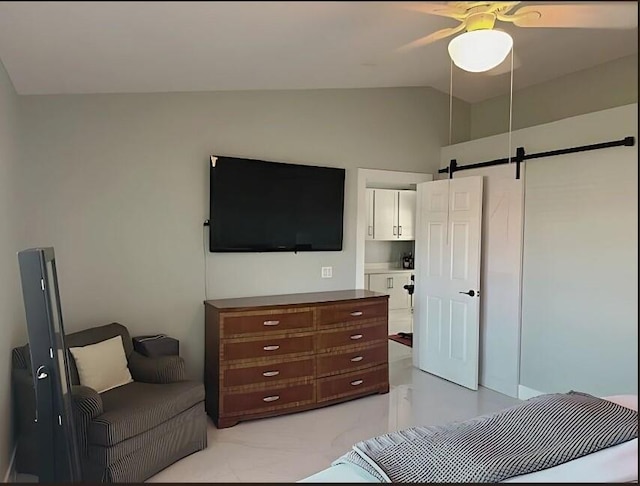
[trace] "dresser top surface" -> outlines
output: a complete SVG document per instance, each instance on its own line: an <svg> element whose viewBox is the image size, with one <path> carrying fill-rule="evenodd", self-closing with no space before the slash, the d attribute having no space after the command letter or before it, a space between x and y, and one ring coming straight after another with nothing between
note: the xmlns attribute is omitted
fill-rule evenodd
<svg viewBox="0 0 640 486"><path fill-rule="evenodd" d="M210 300L205 301L205 304L212 306L220 310L226 310L263 307L290 306L294 305L317 304L379 297L380 298L388 298L388 294L361 289L355 289L351 290L346 290L306 293L287 294L237 298Z"/></svg>

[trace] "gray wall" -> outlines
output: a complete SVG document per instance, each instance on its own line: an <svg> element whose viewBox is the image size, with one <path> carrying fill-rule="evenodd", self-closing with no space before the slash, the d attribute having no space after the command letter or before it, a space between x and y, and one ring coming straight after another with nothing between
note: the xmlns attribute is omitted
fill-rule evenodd
<svg viewBox="0 0 640 486"><path fill-rule="evenodd" d="M526 161L521 356L520 384L534 390L544 392L563 392L572 389L602 396L620 394L638 394L638 153L637 144L633 147L621 147ZM558 147L573 146L638 136L638 107L635 103L528 129L518 141L532 153Z"/></svg>
<svg viewBox="0 0 640 486"><path fill-rule="evenodd" d="M515 130L558 120L569 117L633 103L638 101L638 54L618 59L592 68L573 73L553 80L516 91L513 96L512 128ZM494 98L471 105L471 140L501 133L508 131L509 95ZM514 73L514 78L518 77L517 69Z"/></svg>
<svg viewBox="0 0 640 486"><path fill-rule="evenodd" d="M432 173L438 165L440 147L448 141L448 96L430 88L105 95L21 96L22 133L26 141L23 154L25 209L30 218L29 245L54 245L57 257L63 313L68 331L119 320L134 334L163 332L178 338L191 375L200 378L203 367L203 318L204 282L207 278L208 299L353 288L355 283L356 170L360 167ZM347 168L343 252L255 254L206 254L207 276L205 272L203 221L208 215L208 159L210 154L243 156L277 161L342 167ZM469 106L461 101L454 106L459 131L456 141L468 138ZM321 266L333 266L333 279L320 279Z"/></svg>
<svg viewBox="0 0 640 486"><path fill-rule="evenodd" d="M16 187L19 157L18 142L18 98L3 66L0 61L0 337L0 480L4 479L12 449L11 412L11 380L10 375L11 349L26 339L26 329L24 325L24 314L16 254L19 249L20 240L18 233L21 212Z"/></svg>

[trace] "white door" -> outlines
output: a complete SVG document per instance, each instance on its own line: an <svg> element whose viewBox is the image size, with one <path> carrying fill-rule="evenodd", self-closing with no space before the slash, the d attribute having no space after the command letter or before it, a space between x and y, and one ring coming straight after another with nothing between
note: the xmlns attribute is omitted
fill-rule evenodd
<svg viewBox="0 0 640 486"><path fill-rule="evenodd" d="M397 191L384 189L375 189L374 202L374 239L379 240L397 240L397 216L396 199Z"/></svg>
<svg viewBox="0 0 640 486"><path fill-rule="evenodd" d="M375 196L374 189L366 189L367 210L366 233L365 239L370 240L374 239L374 198Z"/></svg>
<svg viewBox="0 0 640 486"><path fill-rule="evenodd" d="M416 199L416 192L411 190L402 190L398 192L398 236L400 240L414 240L415 215Z"/></svg>
<svg viewBox="0 0 640 486"><path fill-rule="evenodd" d="M414 354L414 365L423 370L474 390L478 388L479 352L479 302L481 229L482 213L482 176L474 176L418 184L417 199L414 311L414 339L418 352Z"/></svg>

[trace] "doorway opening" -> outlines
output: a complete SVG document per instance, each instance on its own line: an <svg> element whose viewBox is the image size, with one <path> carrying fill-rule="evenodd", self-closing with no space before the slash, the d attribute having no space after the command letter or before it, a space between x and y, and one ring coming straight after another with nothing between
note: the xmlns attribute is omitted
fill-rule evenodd
<svg viewBox="0 0 640 486"><path fill-rule="evenodd" d="M356 264L356 287L371 290L389 295L389 341L389 361L412 360L413 332L413 299L415 240L415 218L416 184L433 180L432 174L366 169L358 169L358 210Z"/></svg>

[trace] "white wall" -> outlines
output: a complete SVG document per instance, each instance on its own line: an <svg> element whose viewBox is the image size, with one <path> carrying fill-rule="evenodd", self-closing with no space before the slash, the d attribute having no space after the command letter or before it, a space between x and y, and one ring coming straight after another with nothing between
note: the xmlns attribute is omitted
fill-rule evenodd
<svg viewBox="0 0 640 486"><path fill-rule="evenodd" d="M17 171L19 161L18 106L18 98L3 66L0 61L0 337L0 480L4 479L13 447L11 420L12 405L11 380L11 349L26 340L26 329L24 325L24 314L17 259L20 241L18 232L22 214L16 189Z"/></svg>
<svg viewBox="0 0 640 486"><path fill-rule="evenodd" d="M570 117L634 103L638 101L638 53L631 55L516 91L513 96L512 130L534 126ZM504 95L471 105L471 140L509 131L509 95ZM518 78L519 72L514 70L514 79Z"/></svg>
<svg viewBox="0 0 640 486"><path fill-rule="evenodd" d="M342 167L347 168L343 252L207 254L209 298L217 298L355 288L356 282L356 167L429 172L438 166L440 148L448 138L448 96L429 88L376 89L107 95L35 96L21 97L22 132L26 141L23 157L25 205L29 220L29 245L53 245L57 256L63 313L67 330L71 331L117 320L128 325L133 335L161 331L179 339L191 376L201 378L203 362L204 291L203 222L208 216L208 160L210 154L241 156L286 162ZM455 103L456 120L467 120L456 140L464 140L468 133L468 104ZM333 279L320 279L321 266L333 266Z"/></svg>
<svg viewBox="0 0 640 486"><path fill-rule="evenodd" d="M486 321L484 344L480 357L484 375L490 370L495 378L509 378L517 367L515 351L521 347L519 381L522 388L543 392L578 390L601 395L637 393L637 147L621 147L533 160L525 163L524 180L524 237L521 338L518 343L518 323L511 317L508 322L500 318ZM517 146L523 146L530 153L601 142L637 135L637 104L632 104L512 132L512 154ZM443 148L443 166L453 157L462 165L505 157L508 151L508 135L504 134ZM510 300L514 298L503 291L494 303L497 310L501 299ZM479 174L476 169L457 173L456 177ZM484 285L500 283L490 272ZM516 171L513 166L501 166L500 171ZM519 243L514 236L511 250ZM496 169L483 169L488 174Z"/></svg>

